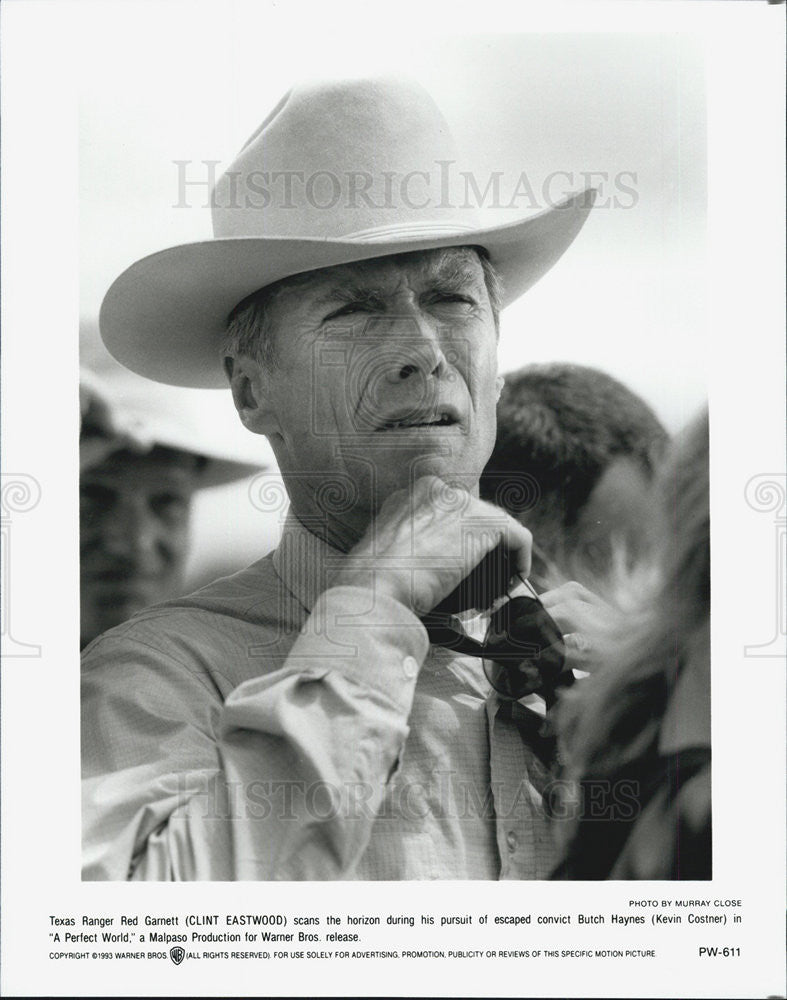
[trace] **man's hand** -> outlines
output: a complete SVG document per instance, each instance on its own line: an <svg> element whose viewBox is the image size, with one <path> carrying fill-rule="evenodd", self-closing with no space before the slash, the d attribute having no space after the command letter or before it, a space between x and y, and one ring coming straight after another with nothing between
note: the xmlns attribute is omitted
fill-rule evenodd
<svg viewBox="0 0 787 1000"><path fill-rule="evenodd" d="M564 636L567 664L573 668L591 672L599 665L598 658L600 651L598 647L599 640L622 625L623 615L598 596L578 582L571 581L540 595L540 600Z"/></svg>
<svg viewBox="0 0 787 1000"><path fill-rule="evenodd" d="M399 490L387 499L361 541L349 553L342 567L332 578L331 585L371 586L375 593L391 596L421 616L429 612L457 587L486 554L501 545L510 552L512 570L526 576L530 569L531 533L499 508L475 497L460 487L453 486L434 476L423 476L415 481L412 491Z"/></svg>

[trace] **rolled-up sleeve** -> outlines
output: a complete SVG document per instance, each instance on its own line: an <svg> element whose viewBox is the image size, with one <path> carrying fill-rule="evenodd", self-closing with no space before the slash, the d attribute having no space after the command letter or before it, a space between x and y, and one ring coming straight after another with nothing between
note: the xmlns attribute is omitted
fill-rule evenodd
<svg viewBox="0 0 787 1000"><path fill-rule="evenodd" d="M252 626L246 628L236 650L239 657L256 656L260 671L223 696L214 676L228 665L204 663L174 643L144 641L133 628L109 634L90 646L83 667L83 805L84 879L214 880L249 879L333 879L350 877L367 846L376 812L402 752L417 674L429 648L425 631L410 610L383 595L369 603L367 591L340 586L323 593L282 662L268 663Z"/></svg>

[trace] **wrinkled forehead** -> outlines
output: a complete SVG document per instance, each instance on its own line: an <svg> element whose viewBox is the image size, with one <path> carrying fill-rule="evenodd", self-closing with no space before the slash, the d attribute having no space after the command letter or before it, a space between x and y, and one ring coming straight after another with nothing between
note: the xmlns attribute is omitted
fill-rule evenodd
<svg viewBox="0 0 787 1000"><path fill-rule="evenodd" d="M326 287L384 286L395 283L403 278L414 279L425 282L435 280L455 284L461 282L483 282L483 270L478 252L474 247L449 247L392 255L320 269L300 275L281 283L283 287L304 287L322 290Z"/></svg>

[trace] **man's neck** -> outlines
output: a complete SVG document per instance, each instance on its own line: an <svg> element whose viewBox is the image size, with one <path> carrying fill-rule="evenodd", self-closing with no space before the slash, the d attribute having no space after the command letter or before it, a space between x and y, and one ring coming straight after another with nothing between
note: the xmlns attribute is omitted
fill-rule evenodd
<svg viewBox="0 0 787 1000"><path fill-rule="evenodd" d="M291 505L291 511L301 525L325 543L342 552L349 552L360 540L367 530L372 518L368 511L363 512L352 510L341 515L327 514L313 505L298 503L293 499Z"/></svg>
<svg viewBox="0 0 787 1000"><path fill-rule="evenodd" d="M301 493L294 490L289 491L291 511L301 524L313 534L337 550L347 553L364 537L378 512L365 506L356 505L343 510L345 497L338 495L340 488L337 484L335 494L328 489L318 502L317 498L309 493ZM478 496L477 481L470 493L474 496ZM458 482L457 487L465 488L464 483ZM452 486L450 480L447 485Z"/></svg>

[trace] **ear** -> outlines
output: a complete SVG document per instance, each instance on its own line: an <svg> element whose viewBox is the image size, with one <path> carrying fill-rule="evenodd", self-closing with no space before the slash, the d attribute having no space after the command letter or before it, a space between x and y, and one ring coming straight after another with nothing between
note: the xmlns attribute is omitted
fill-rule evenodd
<svg viewBox="0 0 787 1000"><path fill-rule="evenodd" d="M499 401L503 388L505 384L505 380L503 376L498 375L496 379L496 401Z"/></svg>
<svg viewBox="0 0 787 1000"><path fill-rule="evenodd" d="M269 386L270 374L259 362L245 354L234 357L227 357L223 359L231 390L235 407L244 426L252 432L270 437L279 433L280 429Z"/></svg>

